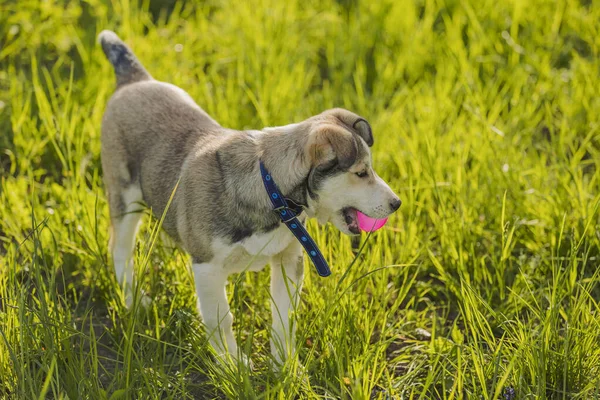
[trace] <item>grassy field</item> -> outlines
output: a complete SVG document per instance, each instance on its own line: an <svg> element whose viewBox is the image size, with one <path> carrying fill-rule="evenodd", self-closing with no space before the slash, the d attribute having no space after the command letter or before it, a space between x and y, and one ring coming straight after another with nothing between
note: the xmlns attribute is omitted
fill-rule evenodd
<svg viewBox="0 0 600 400"><path fill-rule="evenodd" d="M600 0L493 0L337 1L263 0L174 3L88 0L84 1L0 1L0 399L291 398L394 399L411 398L589 399L600 397ZM128 42L154 77L179 85L224 126L240 129L289 124L338 105L364 115L374 127L374 166L403 199L403 205L383 230L362 239L363 249L355 262L350 239L329 226L309 225L335 272L327 279L319 278L309 265L299 312L298 345L304 375L295 362L278 374L269 367L268 271L233 276L229 289L239 341L254 361L255 370L221 368L213 362L197 312L188 257L156 236L158 223L148 217L137 242L136 266L153 304L131 313L121 306L108 252L108 215L100 162L100 124L104 107L114 88L114 73L94 39L101 29L114 29Z"/></svg>

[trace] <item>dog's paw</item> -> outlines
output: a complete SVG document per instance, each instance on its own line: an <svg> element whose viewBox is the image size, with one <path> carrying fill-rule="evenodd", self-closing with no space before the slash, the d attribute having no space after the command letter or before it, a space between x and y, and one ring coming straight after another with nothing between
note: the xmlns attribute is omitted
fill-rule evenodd
<svg viewBox="0 0 600 400"><path fill-rule="evenodd" d="M139 306L143 308L147 308L151 305L152 301L150 297L141 292L139 295L139 298L138 302ZM125 294L125 296L124 300L126 308L129 310L133 309L135 299L133 293L129 292Z"/></svg>
<svg viewBox="0 0 600 400"><path fill-rule="evenodd" d="M295 359L289 359L283 363L273 360L272 365L273 372L279 375L288 377L289 376L296 377L296 379L306 385L309 385L309 379L308 374L306 368L299 360Z"/></svg>
<svg viewBox="0 0 600 400"><path fill-rule="evenodd" d="M140 305L145 308L147 308L151 305L152 301L152 299L148 296L144 294L141 297L140 301Z"/></svg>
<svg viewBox="0 0 600 400"><path fill-rule="evenodd" d="M252 361L248 356L244 354L234 355L230 353L221 353L216 355L216 359L219 364L223 366L238 367L242 367L249 370L254 370L254 365Z"/></svg>

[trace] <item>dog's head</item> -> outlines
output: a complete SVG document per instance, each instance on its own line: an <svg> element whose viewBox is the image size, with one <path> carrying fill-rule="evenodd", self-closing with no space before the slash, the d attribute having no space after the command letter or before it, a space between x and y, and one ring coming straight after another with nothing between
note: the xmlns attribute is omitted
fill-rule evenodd
<svg viewBox="0 0 600 400"><path fill-rule="evenodd" d="M374 142L371 127L365 119L349 111L342 109L332 109L309 119L308 137L305 150L310 167L307 184L309 195L309 212L322 223L329 221L346 234L360 234L357 218L357 210L372 218L383 219L397 210L401 203L399 198L373 169L370 148Z"/></svg>

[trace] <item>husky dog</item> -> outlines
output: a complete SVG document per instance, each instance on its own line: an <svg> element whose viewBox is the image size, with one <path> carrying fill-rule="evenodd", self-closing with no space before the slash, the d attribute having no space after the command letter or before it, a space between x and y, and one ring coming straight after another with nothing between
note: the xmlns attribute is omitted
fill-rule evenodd
<svg viewBox="0 0 600 400"><path fill-rule="evenodd" d="M237 131L223 127L198 106L184 90L171 84L154 80L127 46L112 31L102 31L98 39L116 74L117 87L107 106L102 123L102 163L112 225L111 248L117 279L123 289L127 304L131 305L133 282L133 251L140 220L139 203L144 202L158 218L165 212L163 229L190 254L200 312L217 355L240 357L232 329L232 318L225 289L228 275L245 270L260 270L267 264L271 264L272 326L271 349L276 362L281 363L294 352L294 327L290 318L300 294L303 277L303 248L274 211L261 177L260 162L267 168L283 195L306 209L299 218L315 217L322 223L329 221L345 234L360 234L357 210L373 218L384 218L398 209L401 203L399 198L373 170L370 149L373 144L372 128L364 118L344 109L332 109L297 123L258 130Z"/></svg>

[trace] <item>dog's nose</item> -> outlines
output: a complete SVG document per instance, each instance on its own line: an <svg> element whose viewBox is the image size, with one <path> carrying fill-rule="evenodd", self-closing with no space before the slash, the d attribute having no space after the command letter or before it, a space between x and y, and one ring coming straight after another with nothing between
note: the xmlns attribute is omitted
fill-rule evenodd
<svg viewBox="0 0 600 400"><path fill-rule="evenodd" d="M399 198L395 198L390 202L390 206L393 211L394 211L398 210L402 203L400 199Z"/></svg>

